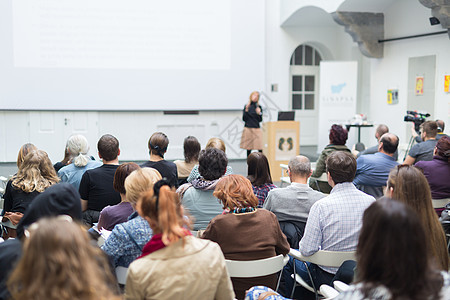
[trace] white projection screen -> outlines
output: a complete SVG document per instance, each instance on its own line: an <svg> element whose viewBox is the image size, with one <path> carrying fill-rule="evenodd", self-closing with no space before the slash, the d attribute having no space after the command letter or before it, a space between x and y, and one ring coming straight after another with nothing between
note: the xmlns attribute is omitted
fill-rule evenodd
<svg viewBox="0 0 450 300"><path fill-rule="evenodd" d="M0 5L0 110L98 110L103 111L138 110L223 110L242 109L251 91L263 89L264 82L264 1L258 0L126 0L1 0Z"/></svg>

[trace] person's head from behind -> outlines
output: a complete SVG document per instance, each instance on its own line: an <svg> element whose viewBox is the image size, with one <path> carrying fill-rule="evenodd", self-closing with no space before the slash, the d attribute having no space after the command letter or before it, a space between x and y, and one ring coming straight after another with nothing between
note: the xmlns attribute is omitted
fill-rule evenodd
<svg viewBox="0 0 450 300"><path fill-rule="evenodd" d="M113 136L109 134L104 134L99 140L97 144L98 151L99 155L100 158L107 162L108 161L112 161L116 159L120 153L119 145L119 141Z"/></svg>
<svg viewBox="0 0 450 300"><path fill-rule="evenodd" d="M134 209L138 200L142 193L152 189L154 183L162 179L161 174L155 169L145 167L147 168L140 168L131 172L125 180L125 193L127 201L131 203Z"/></svg>
<svg viewBox="0 0 450 300"><path fill-rule="evenodd" d="M212 148L220 149L221 150L225 153L226 151L226 147L224 142L220 138L212 137L214 138L210 138L207 143L205 149Z"/></svg>
<svg viewBox="0 0 450 300"><path fill-rule="evenodd" d="M432 293L435 296L440 289L439 282L442 286L442 278L439 279L439 273L433 271L430 267L431 258L427 246L428 240L421 223L415 212L401 202L384 197L383 196L366 209L363 216L363 224L360 234L356 253L358 266L357 281L362 282L365 299L369 295L370 289L379 286L385 286L392 295L392 299L428 299ZM437 300L437 297L430 297Z"/></svg>
<svg viewBox="0 0 450 300"><path fill-rule="evenodd" d="M67 150L69 153L75 166L80 167L86 166L90 159L88 155L87 154L89 150L89 145L87 140L84 136L79 134L75 134L70 137L69 138L66 145L67 145Z"/></svg>
<svg viewBox="0 0 450 300"><path fill-rule="evenodd" d="M134 171L141 168L136 163L131 162L122 164L116 169L113 182L113 186L114 190L118 192L122 195L126 195L125 185L125 181L128 176L129 175Z"/></svg>
<svg viewBox="0 0 450 300"><path fill-rule="evenodd" d="M157 132L153 133L148 142L148 146L150 154L151 155L156 155L162 158L164 158L164 154L166 153L169 143L169 139L168 139L167 135L161 132Z"/></svg>
<svg viewBox="0 0 450 300"><path fill-rule="evenodd" d="M442 136L438 141L435 148L435 155L436 155L442 158L448 162L450 161L450 137L448 136Z"/></svg>
<svg viewBox="0 0 450 300"><path fill-rule="evenodd" d="M184 151L185 162L188 163L197 162L198 160L199 153L201 149L201 146L198 140L193 136L189 136L184 139L183 147Z"/></svg>
<svg viewBox="0 0 450 300"><path fill-rule="evenodd" d="M8 287L13 299L104 299L115 298L108 284L114 282L106 257L99 248L92 245L88 235L81 225L71 221L71 217L65 216L45 218L29 226L23 248L23 255L8 281Z"/></svg>
<svg viewBox="0 0 450 300"><path fill-rule="evenodd" d="M444 132L445 126L445 124L443 120L438 120L440 119L436 120L437 127L438 127L437 129L439 133Z"/></svg>
<svg viewBox="0 0 450 300"><path fill-rule="evenodd" d="M215 148L208 148L201 151L199 157L199 167L198 169L201 176L206 180L215 180L219 178L225 174L228 163L228 159L223 151Z"/></svg>
<svg viewBox="0 0 450 300"><path fill-rule="evenodd" d="M30 143L25 143L27 144L22 145L19 151L17 159L17 166L19 169L21 165L24 160L25 156L30 152L34 150L38 150L38 149L35 145Z"/></svg>
<svg viewBox="0 0 450 300"><path fill-rule="evenodd" d="M390 133L386 133L381 136L381 137L379 141L379 151L383 151L387 154L394 154L397 150L399 142L399 137L394 134Z"/></svg>
<svg viewBox="0 0 450 300"><path fill-rule="evenodd" d="M46 152L42 150L33 150L26 155L17 173L13 178L12 185L28 193L33 191L42 192L47 188L55 183L59 182L59 179Z"/></svg>
<svg viewBox="0 0 450 300"><path fill-rule="evenodd" d="M438 126L436 122L437 121L426 121L419 127L421 127L422 137L424 140L429 139L435 139L438 131Z"/></svg>
<svg viewBox="0 0 450 300"><path fill-rule="evenodd" d="M354 178L356 173L356 169L357 165L355 157L350 153L342 151L335 151L329 155L326 161L326 169L329 174L329 178L333 181L334 185L347 182L352 182ZM329 180L330 185L332 185L330 182Z"/></svg>
<svg viewBox="0 0 450 300"><path fill-rule="evenodd" d="M156 182L152 189L149 190L142 194L138 201L137 210L140 216L144 218L149 224L155 234L162 233L162 240L165 245L168 245L177 241L185 236L187 230L182 227L190 228L190 223L189 219L184 217L184 213L179 196L166 180L163 180Z"/></svg>
<svg viewBox="0 0 450 300"><path fill-rule="evenodd" d="M375 137L378 141L384 134L389 132L389 129L387 125L383 124L379 124L376 129L375 136Z"/></svg>
<svg viewBox="0 0 450 300"><path fill-rule="evenodd" d="M217 184L213 195L222 202L224 209L228 209L231 211L235 209L250 208L256 208L258 204L258 200L254 194L252 186L248 179L241 175L232 174L221 178Z"/></svg>
<svg viewBox="0 0 450 300"><path fill-rule="evenodd" d="M253 186L259 186L265 184L273 184L270 171L269 163L266 156L260 152L254 152L249 155L247 159L248 173L248 178Z"/></svg>
<svg viewBox="0 0 450 300"><path fill-rule="evenodd" d="M288 171L292 182L302 179L306 180L310 177L312 173L310 160L305 156L301 155L291 158L291 159L288 164Z"/></svg>
<svg viewBox="0 0 450 300"><path fill-rule="evenodd" d="M330 144L337 145L345 145L346 142L348 137L348 133L346 129L341 126L342 125L333 124L330 130L329 137Z"/></svg>

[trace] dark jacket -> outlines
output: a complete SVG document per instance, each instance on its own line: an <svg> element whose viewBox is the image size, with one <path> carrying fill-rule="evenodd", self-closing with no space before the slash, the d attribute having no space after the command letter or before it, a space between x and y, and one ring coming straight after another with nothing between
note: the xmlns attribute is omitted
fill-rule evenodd
<svg viewBox="0 0 450 300"><path fill-rule="evenodd" d="M244 106L243 115L243 120L245 123L245 127L250 128L260 128L260 124L259 124L262 120L262 110L261 106L256 104L257 103L252 102L249 107L248 111L246 111ZM261 110L261 114L256 114L256 109L258 106Z"/></svg>

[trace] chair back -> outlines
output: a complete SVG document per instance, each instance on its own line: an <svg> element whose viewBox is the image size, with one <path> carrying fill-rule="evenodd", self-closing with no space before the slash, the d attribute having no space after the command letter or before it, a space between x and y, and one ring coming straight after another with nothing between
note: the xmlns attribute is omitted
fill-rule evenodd
<svg viewBox="0 0 450 300"><path fill-rule="evenodd" d="M264 259L245 261L225 260L229 276L232 277L247 278L263 276L273 274L278 272L282 270L287 261L281 253L280 255Z"/></svg>
<svg viewBox="0 0 450 300"><path fill-rule="evenodd" d="M320 250L308 257L301 255L299 251L292 248L288 254L296 259L313 263L321 266L332 267L340 267L344 261L351 260L356 260L355 251L346 252L340 251L334 251Z"/></svg>
<svg viewBox="0 0 450 300"><path fill-rule="evenodd" d="M117 280L119 284L124 285L126 284L126 280L128 269L128 268L120 266L117 266L115 270Z"/></svg>
<svg viewBox="0 0 450 300"><path fill-rule="evenodd" d="M432 202L433 208L444 208L449 202L450 204L450 198L447 198L443 199L433 199Z"/></svg>

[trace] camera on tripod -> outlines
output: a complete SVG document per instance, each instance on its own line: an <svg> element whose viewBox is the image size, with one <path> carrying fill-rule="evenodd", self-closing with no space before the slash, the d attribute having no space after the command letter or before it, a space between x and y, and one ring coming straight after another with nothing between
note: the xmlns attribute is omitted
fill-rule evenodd
<svg viewBox="0 0 450 300"><path fill-rule="evenodd" d="M404 121L407 122L413 122L414 124L415 131L418 133L420 132L420 125L425 122L427 117L431 117L429 113L423 113L415 111L407 111L407 115L404 116Z"/></svg>

